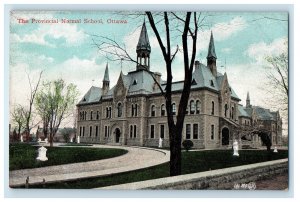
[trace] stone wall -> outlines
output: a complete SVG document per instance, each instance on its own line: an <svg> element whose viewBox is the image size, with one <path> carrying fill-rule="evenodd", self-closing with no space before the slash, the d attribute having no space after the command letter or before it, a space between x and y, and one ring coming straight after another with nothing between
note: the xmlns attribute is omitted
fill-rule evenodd
<svg viewBox="0 0 300 202"><path fill-rule="evenodd" d="M234 186L237 184L247 183L271 177L279 174L288 172L288 159L283 159L279 160L246 165L228 168L196 173L172 177L169 177L152 180L145 181L113 186L105 187L99 189L134 189L132 190L141 189L175 189L179 190L194 189L210 189L215 190L234 189Z"/></svg>

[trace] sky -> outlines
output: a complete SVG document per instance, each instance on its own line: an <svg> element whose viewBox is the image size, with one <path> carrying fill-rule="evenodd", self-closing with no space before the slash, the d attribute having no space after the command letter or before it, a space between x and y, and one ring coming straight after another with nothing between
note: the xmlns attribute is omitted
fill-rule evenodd
<svg viewBox="0 0 300 202"><path fill-rule="evenodd" d="M92 85L101 87L106 63L108 63L111 88L115 85L121 70L126 73L135 69L135 64L124 62L122 66L119 62L108 61L105 55L101 54L93 44L93 40L98 39L94 35L109 37L124 45L132 57L136 57L136 47L142 24L145 19L151 47L151 63L150 71L161 72L163 79L166 79L166 73L160 48L153 32L146 18L142 15L138 17L124 13L81 11L58 11L37 12L31 11L12 11L10 18L10 35L9 39L10 49L9 74L10 82L10 108L17 104L27 105L29 93L29 84L26 72L28 73L33 83L37 81L37 76L40 71L44 70L42 80L51 80L62 78L68 83L74 83L80 91L80 100ZM222 73L227 72L229 83L241 100L241 104L245 105L246 96L249 91L252 105L258 105L276 110L276 106L270 104L270 95L266 94L266 70L268 65L265 59L266 56L274 56L287 51L288 31L288 14L284 12L202 12L200 16L203 20L198 36L196 59L205 64L210 34L213 33L217 58L217 70ZM183 55L179 51L173 64L174 80L183 80ZM178 44L181 48L181 34L172 28L171 37L171 43L173 52ZM163 24L159 22L158 27L163 39L165 34ZM170 27L182 29L184 28L171 20ZM62 20L82 20L78 23L62 23ZM44 20L58 20L58 23L40 23ZM85 20L93 21L98 23L84 23ZM127 23L112 23L121 20Z"/></svg>

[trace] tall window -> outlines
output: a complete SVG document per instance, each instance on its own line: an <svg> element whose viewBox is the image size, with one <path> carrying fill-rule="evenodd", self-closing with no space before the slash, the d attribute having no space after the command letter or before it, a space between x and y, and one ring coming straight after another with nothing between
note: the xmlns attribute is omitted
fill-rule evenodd
<svg viewBox="0 0 300 202"><path fill-rule="evenodd" d="M196 102L196 114L200 114L200 101L198 99Z"/></svg>
<svg viewBox="0 0 300 202"><path fill-rule="evenodd" d="M174 102L172 105L172 115L176 115L176 104Z"/></svg>
<svg viewBox="0 0 300 202"><path fill-rule="evenodd" d="M161 106L161 116L165 116L166 110L165 105L163 103Z"/></svg>
<svg viewBox="0 0 300 202"><path fill-rule="evenodd" d="M122 104L120 103L118 103L117 109L117 113L118 117L121 117L122 115Z"/></svg>
<svg viewBox="0 0 300 202"><path fill-rule="evenodd" d="M87 112L85 110L84 115L84 120L86 120Z"/></svg>
<svg viewBox="0 0 300 202"><path fill-rule="evenodd" d="M92 135L92 126L90 126L89 136L91 137Z"/></svg>
<svg viewBox="0 0 300 202"><path fill-rule="evenodd" d="M138 108L137 104L132 104L132 106L131 110L132 108L131 113L131 114L133 118L135 116L136 118L137 114L137 106Z"/></svg>
<svg viewBox="0 0 300 202"><path fill-rule="evenodd" d="M232 107L231 112L231 119L234 119L234 107Z"/></svg>
<svg viewBox="0 0 300 202"><path fill-rule="evenodd" d="M155 129L154 125L150 125L150 138L154 138Z"/></svg>
<svg viewBox="0 0 300 202"><path fill-rule="evenodd" d="M228 106L229 105L225 104L224 109L224 116L227 117L227 114Z"/></svg>
<svg viewBox="0 0 300 202"><path fill-rule="evenodd" d="M191 124L186 124L186 139L190 139L191 137Z"/></svg>
<svg viewBox="0 0 300 202"><path fill-rule="evenodd" d="M86 135L85 134L85 127L83 125L83 128L82 131L83 129L82 136Z"/></svg>
<svg viewBox="0 0 300 202"><path fill-rule="evenodd" d="M82 127L80 125L80 134L79 132L80 135L79 136L83 135L82 134Z"/></svg>
<svg viewBox="0 0 300 202"><path fill-rule="evenodd" d="M90 114L90 120L93 120L93 111L91 111Z"/></svg>
<svg viewBox="0 0 300 202"><path fill-rule="evenodd" d="M105 126L105 137L109 137L109 126Z"/></svg>
<svg viewBox="0 0 300 202"><path fill-rule="evenodd" d="M212 100L212 108L211 115L214 115L214 102Z"/></svg>
<svg viewBox="0 0 300 202"><path fill-rule="evenodd" d="M191 100L190 103L190 114L194 114L195 112L195 104L194 100Z"/></svg>
<svg viewBox="0 0 300 202"><path fill-rule="evenodd" d="M134 137L133 136L133 125L130 125L130 138Z"/></svg>
<svg viewBox="0 0 300 202"><path fill-rule="evenodd" d="M111 118L111 107L106 107L106 118Z"/></svg>
<svg viewBox="0 0 300 202"><path fill-rule="evenodd" d="M160 136L163 140L164 136L165 130L164 132L165 128L164 130L164 125L160 125Z"/></svg>
<svg viewBox="0 0 300 202"><path fill-rule="evenodd" d="M152 105L151 108L151 116L154 117L155 115L155 105Z"/></svg>
<svg viewBox="0 0 300 202"><path fill-rule="evenodd" d="M193 139L198 139L198 124L193 124Z"/></svg>
<svg viewBox="0 0 300 202"><path fill-rule="evenodd" d="M135 139L137 136L137 127L138 126L134 125L134 134L133 135Z"/></svg>
<svg viewBox="0 0 300 202"><path fill-rule="evenodd" d="M95 135L97 138L98 134L98 126L96 126L95 129Z"/></svg>
<svg viewBox="0 0 300 202"><path fill-rule="evenodd" d="M96 119L99 120L99 111L97 111L96 115Z"/></svg>
<svg viewBox="0 0 300 202"><path fill-rule="evenodd" d="M211 125L211 140L214 140L214 132L215 134L214 129L214 125Z"/></svg>

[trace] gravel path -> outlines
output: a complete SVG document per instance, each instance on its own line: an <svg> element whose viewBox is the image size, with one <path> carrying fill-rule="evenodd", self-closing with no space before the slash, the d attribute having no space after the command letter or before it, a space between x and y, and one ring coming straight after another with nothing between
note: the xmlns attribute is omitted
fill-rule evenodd
<svg viewBox="0 0 300 202"><path fill-rule="evenodd" d="M82 178L86 178L98 176L102 176L145 168L152 166L161 164L169 161L170 157L169 151L164 150L136 147L109 146L105 145L94 145L93 148L119 148L128 150L127 154L121 156L108 159L78 163L46 167L30 169L17 170L9 172L9 182L10 186L14 186L21 185L25 184L25 181L28 175L29 177L29 183L40 183L44 179L48 182L61 181L77 179Z"/></svg>

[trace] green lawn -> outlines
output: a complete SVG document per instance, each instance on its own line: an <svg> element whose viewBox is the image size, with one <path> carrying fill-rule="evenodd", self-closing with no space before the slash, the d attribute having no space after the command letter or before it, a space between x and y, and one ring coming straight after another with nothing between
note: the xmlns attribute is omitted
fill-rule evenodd
<svg viewBox="0 0 300 202"><path fill-rule="evenodd" d="M186 174L205 171L229 167L261 162L271 160L275 160L289 157L288 156L288 151L281 150L277 153L270 153L270 157L267 151L263 150L243 150L239 151L240 157L232 157L232 150L212 150L210 151L198 151L182 152L182 174ZM45 188L84 189L88 189L93 188L140 181L159 178L165 177L169 177L169 164L165 163L160 165L149 168L129 172L125 173L115 174L110 176L100 177L78 180L63 182L59 182L47 184ZM30 188L42 188L42 185L35 185Z"/></svg>
<svg viewBox="0 0 300 202"><path fill-rule="evenodd" d="M114 157L122 155L127 153L127 150L120 149L100 148L88 148L80 147L82 148L74 147L47 147L47 156L49 160L44 162L36 160L38 147L23 143L17 143L13 144L10 144L9 149L9 169L12 170L42 167L54 165L58 165L71 163L82 162L105 159Z"/></svg>

